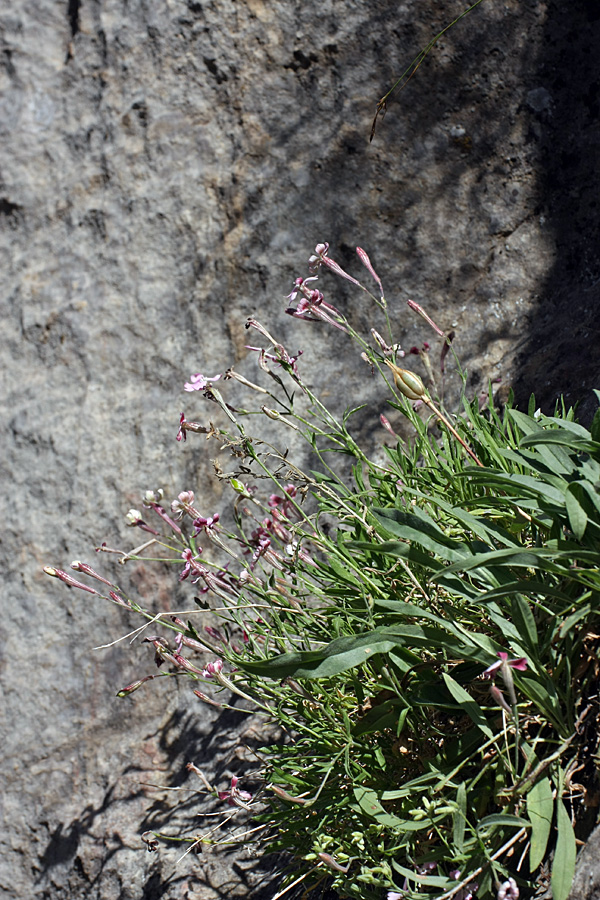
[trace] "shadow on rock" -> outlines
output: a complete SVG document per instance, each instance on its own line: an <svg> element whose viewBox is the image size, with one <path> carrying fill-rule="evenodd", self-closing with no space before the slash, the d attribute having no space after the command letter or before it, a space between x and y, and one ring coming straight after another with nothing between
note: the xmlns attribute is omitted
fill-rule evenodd
<svg viewBox="0 0 600 900"><path fill-rule="evenodd" d="M577 0L566 4L551 0L548 6L542 55L539 59L537 84L532 84L526 99L531 112L530 141L538 143L540 164L539 187L540 203L538 211L552 233L555 246L555 262L542 288L537 310L529 324L526 346L520 356L519 374L515 386L517 399L522 408L526 405L529 394L535 392L537 403L550 413L561 392L570 405L581 399L580 416L588 421L597 405L591 390L600 387L600 354L597 347L600 334L600 196L597 185L600 162L600 56L597 51L600 43L600 4Z"/></svg>

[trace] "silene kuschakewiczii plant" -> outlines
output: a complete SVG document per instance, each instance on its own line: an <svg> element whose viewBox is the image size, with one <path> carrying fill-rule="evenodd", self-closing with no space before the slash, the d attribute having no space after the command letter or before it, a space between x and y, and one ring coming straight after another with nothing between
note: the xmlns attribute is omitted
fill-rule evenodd
<svg viewBox="0 0 600 900"><path fill-rule="evenodd" d="M333 260L325 242L310 257L308 275L295 280L286 311L301 322L314 320L343 332L381 384L382 446L376 455L365 452L351 432L353 408L338 418L302 378L300 353L292 354L255 318L246 322L261 371L254 382L234 371L192 375L184 388L219 407L226 428L181 417L177 440L201 432L232 454L233 470L216 474L232 488L232 516L204 514L191 489L181 492L166 512L160 490L146 492L143 512L131 510L129 523L144 532L144 544L122 559L167 558L195 591L195 605L184 614L153 614L83 562L71 564L82 580L51 566L45 570L69 585L100 595L146 619L138 633L153 649L159 671L144 675L118 693L124 698L157 677L188 677L193 693L204 702L224 705L236 694L281 730L261 751L255 792L234 777L221 791L211 785L196 760L189 765L208 793L228 811L254 820L227 839L256 840L261 851L287 851L291 860L281 892L327 883L343 897L457 900L529 897L551 886L554 900L567 900L578 848L596 824L600 799L598 776L598 647L600 643L600 411L587 429L563 406L550 416L535 410L495 409L492 392L469 401L463 381L461 409L449 412L443 401L444 371L454 357L452 339L417 303L408 302L440 341L436 360L428 342L409 351L424 377L405 367L406 354L395 340L381 280L361 247L356 251L375 286L373 293ZM330 272L367 294L376 319L368 336L359 334L317 286ZM280 426L282 448L246 429L257 413ZM313 461L308 471L286 452L287 433L305 438ZM214 831L168 836L195 845L217 841ZM257 409L240 409L233 388L258 398ZM407 441L397 435L401 420L413 430ZM208 615L220 617L220 624L202 624ZM145 835L152 849L162 835Z"/></svg>

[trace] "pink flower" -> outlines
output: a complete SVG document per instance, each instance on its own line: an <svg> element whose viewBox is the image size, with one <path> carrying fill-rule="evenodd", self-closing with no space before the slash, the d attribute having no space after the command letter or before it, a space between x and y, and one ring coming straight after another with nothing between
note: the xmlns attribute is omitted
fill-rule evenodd
<svg viewBox="0 0 600 900"><path fill-rule="evenodd" d="M201 674L204 678L213 678L217 675L221 673L223 666L223 662L221 659L217 659L213 662L210 662L202 669Z"/></svg>
<svg viewBox="0 0 600 900"><path fill-rule="evenodd" d="M214 377L206 377L200 373L198 373L190 376L190 381L184 385L184 389L189 392L194 391L204 390L209 387L209 383L218 381L222 377L220 373Z"/></svg>
<svg viewBox="0 0 600 900"><path fill-rule="evenodd" d="M215 513L211 516L207 517L200 516L194 519L193 523L195 530L194 537L197 537L204 529L208 534L219 521L220 517L219 513Z"/></svg>
<svg viewBox="0 0 600 900"><path fill-rule="evenodd" d="M291 293L285 297L291 302L289 303L294 302L303 285L305 285L309 282L313 282L318 280L318 276L313 276L305 279L301 277L296 278L294 282L294 286Z"/></svg>
<svg viewBox="0 0 600 900"><path fill-rule="evenodd" d="M231 780L231 786L229 790L225 791L219 791L218 796L220 800L227 800L229 805L232 806L236 805L245 808L247 803L252 800L252 793L238 789L237 786L239 779L234 775Z"/></svg>
<svg viewBox="0 0 600 900"><path fill-rule="evenodd" d="M185 563L184 567L179 576L179 582L187 579L192 572L196 572L198 577L192 580L193 585L197 581L201 574L204 567L200 567L193 556L192 552L188 547L180 554ZM197 552L198 554L202 553L202 548L198 547Z"/></svg>
<svg viewBox="0 0 600 900"><path fill-rule="evenodd" d="M308 321L324 321L343 331L347 331L346 327L337 321L341 316L340 312L334 307L324 301L324 296L319 290L309 288L306 283L315 279L304 279L298 278L294 283L296 290L292 291L288 298L293 303L300 294L296 308L290 307L285 310L286 314Z"/></svg>
<svg viewBox="0 0 600 900"><path fill-rule="evenodd" d="M310 257L308 262L309 270L311 273L317 270L322 262L328 251L329 247L329 243L325 242L316 245L314 253Z"/></svg>
<svg viewBox="0 0 600 900"><path fill-rule="evenodd" d="M525 657L509 660L506 652L501 651L497 653L499 660L488 667L483 673L483 677L491 677L499 670L507 667L516 669L520 671L526 671L528 664Z"/></svg>

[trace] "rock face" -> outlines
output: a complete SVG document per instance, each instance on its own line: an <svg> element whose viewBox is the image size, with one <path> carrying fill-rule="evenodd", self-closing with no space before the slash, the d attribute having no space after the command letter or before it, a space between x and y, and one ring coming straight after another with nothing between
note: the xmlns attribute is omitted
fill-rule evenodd
<svg viewBox="0 0 600 900"><path fill-rule="evenodd" d="M600 65L600 14L585 0L513 0L483 4L443 37L404 90L392 98L372 144L368 141L375 104L423 46L464 9L459 0L290 3L255 0L33 0L0 8L0 250L2 265L2 487L6 511L0 546L4 593L1 652L4 821L0 836L0 889L5 897L201 900L259 892L269 878L256 862L208 854L174 863L180 853L146 854L138 834L186 818L198 828L185 764L192 759L221 784L236 770L242 715L213 712L163 683L117 702L114 691L152 669L149 654L139 643L93 652L139 624L83 593L68 592L42 575L42 566L87 559L102 540L134 546L122 516L146 488L194 489L210 511L219 500L204 440L175 444L178 412L206 416L201 398L181 397L182 382L194 371L212 375L233 363L252 377L243 323L255 313L292 349L304 348L303 362L330 403L342 405L357 396L373 398L361 424L366 434L378 433L376 395L341 334L286 318L283 297L317 241L327 240L338 262L356 273L355 245L366 248L384 280L399 340L408 347L430 336L404 303L411 296L445 327L457 330L456 345L476 393L488 377L500 377L524 400L533 389L547 409L561 390L573 401L600 385L597 347L600 285L597 192ZM126 577L158 612L179 599L174 572L134 569ZM359 328L371 325L372 310L332 275L322 282ZM146 781L183 792L149 790Z"/></svg>

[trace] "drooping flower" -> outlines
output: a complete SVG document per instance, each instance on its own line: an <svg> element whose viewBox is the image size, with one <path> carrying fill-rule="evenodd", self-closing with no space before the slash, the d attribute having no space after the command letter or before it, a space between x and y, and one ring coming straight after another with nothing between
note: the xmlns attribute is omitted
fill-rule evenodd
<svg viewBox="0 0 600 900"><path fill-rule="evenodd" d="M524 671L528 668L528 663L525 657L509 660L508 653L501 651L496 655L499 657L498 661L489 666L483 673L483 677L488 678L492 677L496 672L504 667L514 668L520 671Z"/></svg>
<svg viewBox="0 0 600 900"><path fill-rule="evenodd" d="M194 585L202 573L201 568L194 557L190 549L186 548L181 554L182 559L186 562L183 569L179 576L179 582L187 579L192 572L196 572L197 578L191 580ZM197 554L202 553L202 548L197 546Z"/></svg>
<svg viewBox="0 0 600 900"><path fill-rule="evenodd" d="M316 245L314 252L309 258L308 262L309 270L311 273L317 270L326 256L329 248L329 242L324 242Z"/></svg>
<svg viewBox="0 0 600 900"><path fill-rule="evenodd" d="M337 320L341 318L341 313L329 303L325 302L323 294L317 288L313 289L307 286L307 282L316 280L297 278L294 283L295 288L289 296L290 302L295 302L297 297L297 307L290 306L285 310L286 314L308 321L323 321L347 333L347 328Z"/></svg>
<svg viewBox="0 0 600 900"><path fill-rule="evenodd" d="M508 653L501 651L497 653L499 660L488 667L482 674L482 678L493 678L498 671L501 675L509 695L509 700L514 709L517 705L517 701L512 670L525 671L528 667L528 663L525 657L509 660ZM495 700L504 708L504 704L500 700L496 692L492 690L491 693Z"/></svg>
<svg viewBox="0 0 600 900"><path fill-rule="evenodd" d="M237 787L239 780L236 776L232 776L231 781L231 787L226 791L217 791L220 800L226 800L230 806L241 806L242 808L246 808L246 804L252 800L252 794Z"/></svg>

